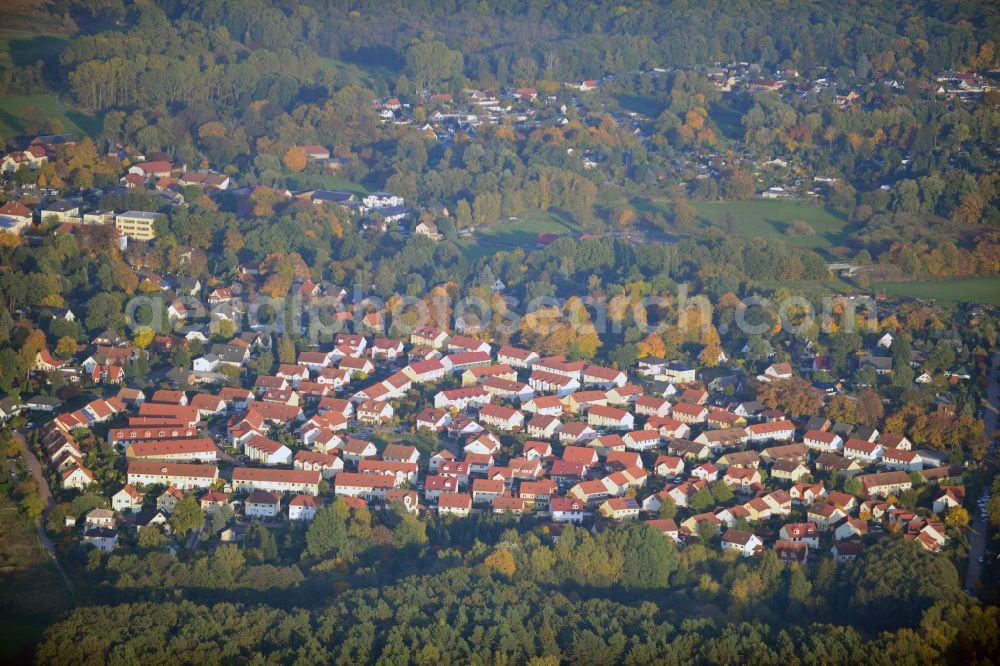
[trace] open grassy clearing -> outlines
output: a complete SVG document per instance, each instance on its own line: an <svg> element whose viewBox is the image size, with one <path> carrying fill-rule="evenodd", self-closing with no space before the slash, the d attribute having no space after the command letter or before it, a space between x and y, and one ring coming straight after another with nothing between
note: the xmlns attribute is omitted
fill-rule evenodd
<svg viewBox="0 0 1000 666"><path fill-rule="evenodd" d="M515 222L510 223L504 222L494 224L477 230L476 236L480 239L485 241L528 248L535 247L537 234L545 233L576 235L584 232L572 216L564 212L550 209L545 211L539 210L530 212L522 216Z"/></svg>
<svg viewBox="0 0 1000 666"><path fill-rule="evenodd" d="M792 245L813 249L824 249L846 243L852 230L852 226L843 212L836 209L805 205L793 201L773 200L753 200L738 202L692 202L702 222L723 227L728 216L735 220L736 234L747 237L758 237L784 241ZM790 236L785 233L788 226L795 220L800 220L810 225L817 233L807 236Z"/></svg>
<svg viewBox="0 0 1000 666"><path fill-rule="evenodd" d="M34 32L7 28L0 28L0 68L14 65L19 66L32 65L39 60L47 60L53 57L67 43L69 38L63 35Z"/></svg>
<svg viewBox="0 0 1000 666"><path fill-rule="evenodd" d="M754 284L763 289L769 290L778 289L784 287L796 293L814 293L820 295L839 295L847 293L856 293L860 290L855 286L837 277L830 280L769 281L759 281Z"/></svg>
<svg viewBox="0 0 1000 666"><path fill-rule="evenodd" d="M961 278L953 279L874 283L873 289L895 296L930 299L953 302L965 302L1000 305L1000 278Z"/></svg>
<svg viewBox="0 0 1000 666"><path fill-rule="evenodd" d="M654 119L658 117L666 107L665 103L661 101L649 98L629 95L616 95L614 98L624 111L639 113L649 118Z"/></svg>
<svg viewBox="0 0 1000 666"><path fill-rule="evenodd" d="M730 98L711 105L709 116L717 125L719 129L726 138L739 140L743 138L744 130L742 124L742 118L747 108L747 104L740 104Z"/></svg>
<svg viewBox="0 0 1000 666"><path fill-rule="evenodd" d="M3 601L0 612L0 663L27 663L25 656L30 655L40 639L44 626L70 607L71 598L57 570L38 542L34 526L10 499L3 495L0 499L0 553L0 597Z"/></svg>
<svg viewBox="0 0 1000 666"><path fill-rule="evenodd" d="M576 236L585 232L572 216L562 211L550 209L532 211L523 215L515 222L500 222L477 229L473 235L460 238L459 243L466 257L471 261L498 251L512 249L519 247L529 251L537 248L537 234L548 233Z"/></svg>
<svg viewBox="0 0 1000 666"><path fill-rule="evenodd" d="M47 624L42 622L17 620L0 617L0 662L7 664L27 664L32 663L32 656L36 647L40 642Z"/></svg>
<svg viewBox="0 0 1000 666"><path fill-rule="evenodd" d="M82 135L96 135L101 131L102 125L101 117L85 114L66 105L54 94L44 95L10 96L0 98L0 135L11 136L37 133L33 125L39 118L57 121L62 124L62 131Z"/></svg>
<svg viewBox="0 0 1000 666"><path fill-rule="evenodd" d="M360 195L368 194L369 190L365 186L342 177L330 174L299 173L286 176L286 186L294 190L305 190L318 189L353 192Z"/></svg>

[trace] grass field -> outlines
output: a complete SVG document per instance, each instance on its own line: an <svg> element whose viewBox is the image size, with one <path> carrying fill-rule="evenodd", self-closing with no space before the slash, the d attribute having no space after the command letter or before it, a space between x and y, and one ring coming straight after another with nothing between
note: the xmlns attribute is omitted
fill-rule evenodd
<svg viewBox="0 0 1000 666"><path fill-rule="evenodd" d="M40 642L47 624L42 622L32 621L10 620L0 616L0 663L11 664L30 664L36 647Z"/></svg>
<svg viewBox="0 0 1000 666"><path fill-rule="evenodd" d="M39 119L49 119L60 123L63 131L81 135L98 133L102 127L100 118L83 113L65 105L55 94L35 94L31 95L13 95L0 98L0 135L8 136L39 133L46 130L38 125ZM64 35L19 30L6 27L0 29L0 69L16 66L32 65L40 60L46 61L46 70L51 74L58 65L58 54L69 38Z"/></svg>
<svg viewBox="0 0 1000 666"><path fill-rule="evenodd" d="M528 251L537 248L536 238L539 233L567 234L575 236L583 232L573 217L562 211L549 209L545 211L540 210L532 211L523 215L514 223L497 223L477 230L471 238L465 236L459 241L467 258L471 260L503 250L521 247Z"/></svg>
<svg viewBox="0 0 1000 666"><path fill-rule="evenodd" d="M644 97L625 95L616 95L615 99L623 110L638 113L654 119L658 117L666 107L664 103L660 101Z"/></svg>
<svg viewBox="0 0 1000 666"><path fill-rule="evenodd" d="M705 223L721 226L730 214L735 221L737 234L747 237L758 237L784 241L792 245L813 249L822 249L845 244L853 227L843 212L835 209L803 205L793 201L771 200L752 200L740 202L692 202L701 220ZM795 220L805 221L817 232L808 236L786 236L785 229Z"/></svg>
<svg viewBox="0 0 1000 666"><path fill-rule="evenodd" d="M19 66L32 65L39 60L47 60L55 56L68 40L67 36L33 32L4 28L0 28L0 68L14 65Z"/></svg>
<svg viewBox="0 0 1000 666"><path fill-rule="evenodd" d="M38 542L34 527L12 501L4 494L0 498L0 557L0 597L3 601L0 612L0 663L29 663L23 658L31 653L40 638L45 626L71 606L70 596L58 572Z"/></svg>
<svg viewBox="0 0 1000 666"><path fill-rule="evenodd" d="M101 131L102 121L100 117L86 114L64 105L55 94L47 95L9 96L0 98L0 135L6 136L36 133L29 122L37 116L58 121L63 126L63 131L83 135L96 135Z"/></svg>
<svg viewBox="0 0 1000 666"><path fill-rule="evenodd" d="M764 289L777 289L783 287L797 293L814 293L818 295L834 295L855 293L859 291L857 287L835 276L832 280L766 281L758 281L753 284Z"/></svg>
<svg viewBox="0 0 1000 666"><path fill-rule="evenodd" d="M363 195L370 191L363 185L332 174L323 174L302 173L298 174L290 174L286 179L286 186L294 190L327 189L325 190L348 191Z"/></svg>
<svg viewBox="0 0 1000 666"><path fill-rule="evenodd" d="M741 122L747 106L743 104L733 107L734 100L726 100L722 102L712 104L709 114L710 118L716 123L724 136L731 139L741 140L744 134L744 130Z"/></svg>
<svg viewBox="0 0 1000 666"><path fill-rule="evenodd" d="M964 278L920 281L875 283L872 289L896 296L929 299L954 302L965 302L1000 305L1000 279L992 278Z"/></svg>

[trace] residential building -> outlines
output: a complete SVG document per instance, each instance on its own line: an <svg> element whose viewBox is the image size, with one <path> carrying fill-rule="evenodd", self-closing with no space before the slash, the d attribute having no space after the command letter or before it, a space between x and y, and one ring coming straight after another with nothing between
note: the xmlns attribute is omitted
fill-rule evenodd
<svg viewBox="0 0 1000 666"><path fill-rule="evenodd" d="M139 211L130 211L115 215L115 227L131 240L148 241L153 240L156 234L155 225L157 221L165 218L164 214Z"/></svg>

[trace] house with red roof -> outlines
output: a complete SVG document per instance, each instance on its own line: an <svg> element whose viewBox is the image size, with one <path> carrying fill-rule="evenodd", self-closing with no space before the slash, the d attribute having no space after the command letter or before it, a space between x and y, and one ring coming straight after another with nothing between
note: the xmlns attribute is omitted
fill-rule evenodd
<svg viewBox="0 0 1000 666"><path fill-rule="evenodd" d="M595 386L607 389L617 386L624 386L628 380L626 373L620 370L594 365L587 365L582 372L581 379L583 386Z"/></svg>
<svg viewBox="0 0 1000 666"><path fill-rule="evenodd" d="M615 430L630 430L634 425L634 416L630 413L614 407L598 405L595 405L588 410L587 417L587 423L595 428L603 428Z"/></svg>
<svg viewBox="0 0 1000 666"><path fill-rule="evenodd" d="M750 442L773 441L789 441L794 438L795 430L795 426L791 421L783 420L778 420L750 425L745 428Z"/></svg>
<svg viewBox="0 0 1000 666"><path fill-rule="evenodd" d="M499 363L503 363L515 368L530 368L534 362L540 359L540 355L531 350L523 349L511 346L502 346L497 353L497 359Z"/></svg>
<svg viewBox="0 0 1000 666"><path fill-rule="evenodd" d="M438 498L438 511L439 515L451 515L461 517L467 517L470 513L472 509L472 498L469 494L463 493L443 492Z"/></svg>
<svg viewBox="0 0 1000 666"><path fill-rule="evenodd" d="M18 201L10 201L0 206L0 233L19 234L32 223L33 215L32 211Z"/></svg>
<svg viewBox="0 0 1000 666"><path fill-rule="evenodd" d="M586 514L586 504L582 501L578 499L566 497L552 497L549 503L551 515L553 522L561 523L563 522L582 523Z"/></svg>
<svg viewBox="0 0 1000 666"><path fill-rule="evenodd" d="M319 500L315 496L307 495L297 495L290 500L288 507L288 516L290 521L311 521L315 516L320 504Z"/></svg>
<svg viewBox="0 0 1000 666"><path fill-rule="evenodd" d="M634 498L630 497L614 497L606 500L599 505L598 512L602 517L615 521L632 520L638 519L640 510L640 506Z"/></svg>
<svg viewBox="0 0 1000 666"><path fill-rule="evenodd" d="M46 348L36 352L35 360L32 369L37 371L50 372L57 370L65 365L65 361L53 358Z"/></svg>

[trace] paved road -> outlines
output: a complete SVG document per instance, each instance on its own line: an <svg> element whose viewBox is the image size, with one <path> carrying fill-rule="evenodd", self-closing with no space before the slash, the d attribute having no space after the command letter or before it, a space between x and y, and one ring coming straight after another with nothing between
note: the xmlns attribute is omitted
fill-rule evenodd
<svg viewBox="0 0 1000 666"><path fill-rule="evenodd" d="M973 520L970 527L969 536L970 549L969 562L965 580L965 589L974 594L978 591L983 565L979 562L979 558L985 556L988 532L987 521L981 517L981 513L977 504L973 510ZM998 374L1000 370L1000 351L994 355L991 379L988 389L988 404L984 413L985 433L992 439L993 434L997 427L998 413L1000 406L1000 378ZM997 469L996 460L996 450L992 441L986 458L988 477L986 487L989 488Z"/></svg>
<svg viewBox="0 0 1000 666"><path fill-rule="evenodd" d="M42 470L41 464L28 444L24 436L18 432L13 432L14 436L18 439L21 446L23 456L28 466L30 473L37 483L39 495L45 503L45 508L36 523L37 536L40 544L47 552L61 575L69 591L73 593L73 586L57 559L55 545L45 532L45 522L49 513L55 506L55 501L51 493L48 482Z"/></svg>

